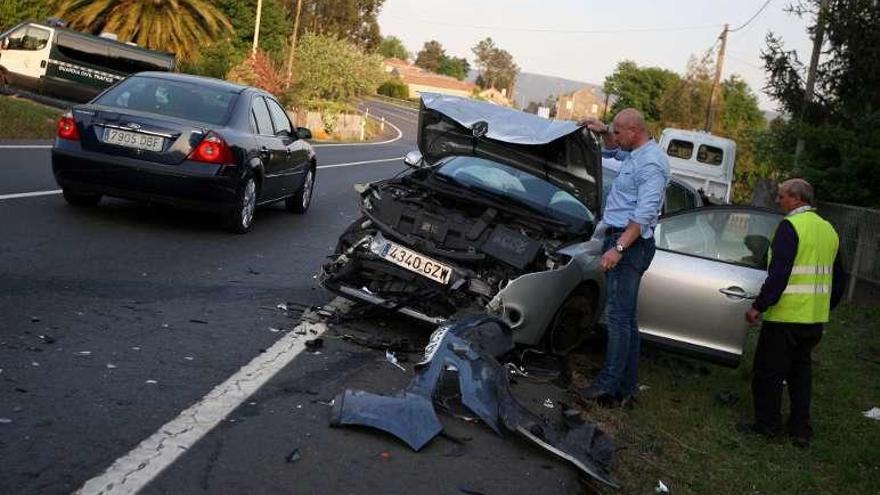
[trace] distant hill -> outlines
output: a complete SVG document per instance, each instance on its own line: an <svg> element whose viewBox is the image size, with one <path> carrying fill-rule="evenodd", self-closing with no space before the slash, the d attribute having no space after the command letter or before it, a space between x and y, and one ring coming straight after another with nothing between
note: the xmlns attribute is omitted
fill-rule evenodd
<svg viewBox="0 0 880 495"><path fill-rule="evenodd" d="M531 73L523 72L518 75L514 92L517 106L526 106L529 102L534 101L539 103L544 101L551 95L556 96L566 93L588 86L596 88L601 92L601 85L583 82L557 77ZM478 72L472 69L469 74L468 80L472 82L476 79Z"/></svg>

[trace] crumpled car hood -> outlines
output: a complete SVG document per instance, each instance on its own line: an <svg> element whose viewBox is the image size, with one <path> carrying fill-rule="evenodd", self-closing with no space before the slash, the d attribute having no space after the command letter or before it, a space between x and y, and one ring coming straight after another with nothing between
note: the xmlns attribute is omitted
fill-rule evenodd
<svg viewBox="0 0 880 495"><path fill-rule="evenodd" d="M551 120L508 108L474 100L441 94L421 93L418 143L420 151L429 165L450 156L471 155L502 162L552 182L580 199L597 217L601 217L601 159L600 146L596 135L572 122ZM483 137L474 138L472 127L479 122L488 123L488 131Z"/></svg>

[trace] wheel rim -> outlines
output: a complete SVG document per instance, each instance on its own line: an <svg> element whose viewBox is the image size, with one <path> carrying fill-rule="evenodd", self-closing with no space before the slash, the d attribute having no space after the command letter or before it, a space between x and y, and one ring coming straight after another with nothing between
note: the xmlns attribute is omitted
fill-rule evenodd
<svg viewBox="0 0 880 495"><path fill-rule="evenodd" d="M241 217L242 227L246 228L249 227L253 219L256 200L256 189L254 179L248 179L248 180L241 198Z"/></svg>
<svg viewBox="0 0 880 495"><path fill-rule="evenodd" d="M305 210L309 205L312 194L313 184L314 180L313 177L313 173L310 168L306 176L304 185L303 189L302 200L302 206Z"/></svg>
<svg viewBox="0 0 880 495"><path fill-rule="evenodd" d="M553 325L551 337L551 350L555 353L563 353L572 350L580 341L588 330L592 319L592 302L588 297L578 296L568 299L561 309Z"/></svg>

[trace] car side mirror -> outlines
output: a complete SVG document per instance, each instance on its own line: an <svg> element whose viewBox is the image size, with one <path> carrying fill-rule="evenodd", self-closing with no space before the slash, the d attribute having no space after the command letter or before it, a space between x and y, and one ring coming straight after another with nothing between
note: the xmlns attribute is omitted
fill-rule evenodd
<svg viewBox="0 0 880 495"><path fill-rule="evenodd" d="M276 132L276 137L291 137L291 132L286 129L282 129Z"/></svg>
<svg viewBox="0 0 880 495"><path fill-rule="evenodd" d="M311 131L307 128L303 127L297 127L296 130L296 136L300 139L312 139L312 135Z"/></svg>
<svg viewBox="0 0 880 495"><path fill-rule="evenodd" d="M422 168L424 164L423 156L418 150L414 150L407 153L404 158L404 163L408 166L412 168Z"/></svg>

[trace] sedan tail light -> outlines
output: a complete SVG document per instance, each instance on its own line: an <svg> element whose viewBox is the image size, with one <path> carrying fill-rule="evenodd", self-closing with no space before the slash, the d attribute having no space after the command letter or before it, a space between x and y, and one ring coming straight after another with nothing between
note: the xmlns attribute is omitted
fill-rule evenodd
<svg viewBox="0 0 880 495"><path fill-rule="evenodd" d="M57 137L63 139L78 141L80 140L80 134L75 121L71 112L67 112L59 119L57 127Z"/></svg>
<svg viewBox="0 0 880 495"><path fill-rule="evenodd" d="M210 130L194 150L189 154L188 159L195 161L214 164L230 165L234 165L234 157L230 147L220 135Z"/></svg>

